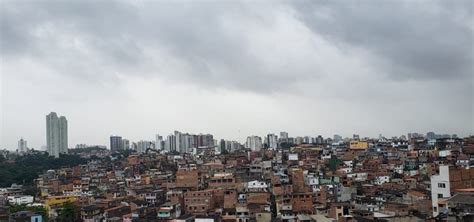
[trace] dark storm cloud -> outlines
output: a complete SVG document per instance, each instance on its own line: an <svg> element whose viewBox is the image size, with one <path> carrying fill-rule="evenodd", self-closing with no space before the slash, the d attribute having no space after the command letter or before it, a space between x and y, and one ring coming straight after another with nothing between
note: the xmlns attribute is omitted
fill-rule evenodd
<svg viewBox="0 0 474 222"><path fill-rule="evenodd" d="M311 29L315 36L322 36L343 51L359 48L370 52L367 63L373 65L379 74L388 76L392 79L410 79L417 80L470 78L473 69L472 34L472 2L466 1L464 5L457 1L454 5L439 2L359 1L355 2L339 1L319 2L309 1L271 5L251 2L167 2L77 1L7 1L2 3L1 28L1 44L2 56L30 56L64 75L69 74L78 79L109 81L116 78L117 73L155 77L195 83L211 87L221 87L262 92L288 89L294 84L324 77L323 67L312 64L315 57L324 57L316 52L305 58L291 58L283 53L270 55L283 65L268 64L267 59L253 50L252 33L259 29L266 29L275 25L275 11L287 13L287 19L295 19ZM174 60L179 68L184 66L187 70L170 73L166 67L167 60ZM246 27L249 23L255 25L254 29ZM157 60L154 54L165 55ZM279 38L270 34L268 38Z"/></svg>
<svg viewBox="0 0 474 222"><path fill-rule="evenodd" d="M387 74L394 79L413 79L417 80L436 79L469 79L473 75L473 1L352 1L330 1L326 2L300 1L293 5L299 12L299 18L316 33L322 34L331 41L370 50L374 55L374 65L378 65L382 74Z"/></svg>
<svg viewBox="0 0 474 222"><path fill-rule="evenodd" d="M2 0L0 4L0 51L1 61L0 143L14 149L18 138L29 135L36 148L44 143L44 114L55 111L71 119L71 142L97 144L107 143L108 134L120 131L129 133L138 140L157 131L164 133L191 125L196 130L215 130L218 135L237 139L243 135L265 134L267 130L283 130L301 135L361 133L374 136L380 133L396 135L410 131L433 131L468 135L473 133L473 1L394 1L390 0L354 1L121 1L90 0L70 1L48 0Z"/></svg>

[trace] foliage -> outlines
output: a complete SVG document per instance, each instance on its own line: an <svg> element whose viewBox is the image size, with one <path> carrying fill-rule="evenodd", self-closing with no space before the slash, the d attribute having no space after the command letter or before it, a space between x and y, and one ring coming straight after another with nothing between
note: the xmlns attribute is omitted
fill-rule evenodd
<svg viewBox="0 0 474 222"><path fill-rule="evenodd" d="M15 213L21 211L29 211L42 215L43 219L43 221L48 221L48 211L45 207L39 206L28 206L24 204L20 204L22 205L12 205L8 206L8 209L10 213Z"/></svg>
<svg viewBox="0 0 474 222"><path fill-rule="evenodd" d="M331 158L329 161L328 166L329 169L334 172L335 171L337 170L337 167L343 163L343 161L339 159L335 158Z"/></svg>
<svg viewBox="0 0 474 222"><path fill-rule="evenodd" d="M89 153L96 152L105 151L108 149L97 146L91 146L93 147L79 148L71 149L69 150L71 154L72 153L76 154L83 153Z"/></svg>
<svg viewBox="0 0 474 222"><path fill-rule="evenodd" d="M47 170L52 169L56 169L64 167L70 167L78 165L87 163L87 160L80 157L76 155L71 155L63 154L58 158L52 157L45 153L34 153L21 156L17 156L11 163L6 161L0 162L0 187L7 187L14 183L18 184L31 185L33 184L33 180L37 178L39 174Z"/></svg>
<svg viewBox="0 0 474 222"><path fill-rule="evenodd" d="M283 149L289 149L295 145L292 143L282 142L281 144L280 142L280 147Z"/></svg>
<svg viewBox="0 0 474 222"><path fill-rule="evenodd" d="M77 210L74 204L68 202L64 204L63 207L58 210L58 214L57 221L65 221L63 222L70 221L75 221L77 216Z"/></svg>

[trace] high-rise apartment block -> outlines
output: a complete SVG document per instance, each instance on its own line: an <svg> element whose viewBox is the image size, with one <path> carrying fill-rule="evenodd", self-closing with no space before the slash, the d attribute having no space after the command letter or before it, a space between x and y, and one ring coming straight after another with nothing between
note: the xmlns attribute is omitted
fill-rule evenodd
<svg viewBox="0 0 474 222"><path fill-rule="evenodd" d="M249 136L248 138L247 136L246 148L250 148L253 151L260 151L263 147L262 141L261 137L257 136Z"/></svg>
<svg viewBox="0 0 474 222"><path fill-rule="evenodd" d="M27 151L28 147L27 149L27 141L22 138L18 141L18 152L19 152L23 153Z"/></svg>
<svg viewBox="0 0 474 222"><path fill-rule="evenodd" d="M112 152L117 152L123 150L123 144L122 137L120 136L113 135L111 136L110 137L110 148Z"/></svg>
<svg viewBox="0 0 474 222"><path fill-rule="evenodd" d="M272 133L270 134L268 134L266 138L266 143L268 147L268 148L273 149L277 149L278 145L278 136Z"/></svg>
<svg viewBox="0 0 474 222"><path fill-rule="evenodd" d="M63 116L58 117L58 115L54 112L52 112L46 116L46 121L47 143L47 150L50 156L60 157L59 156L60 153L68 153L68 130L67 119Z"/></svg>

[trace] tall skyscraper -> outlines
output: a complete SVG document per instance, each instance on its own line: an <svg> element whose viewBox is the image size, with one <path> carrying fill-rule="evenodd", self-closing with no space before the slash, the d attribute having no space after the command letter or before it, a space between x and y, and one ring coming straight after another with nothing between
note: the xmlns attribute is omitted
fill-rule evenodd
<svg viewBox="0 0 474 222"><path fill-rule="evenodd" d="M141 140L137 142L137 152L140 153L144 153L150 148L151 144L151 143L152 142L148 141Z"/></svg>
<svg viewBox="0 0 474 222"><path fill-rule="evenodd" d="M260 151L263 146L262 140L261 137L257 136L249 136L248 138L247 136L246 148L249 148L253 151Z"/></svg>
<svg viewBox="0 0 474 222"><path fill-rule="evenodd" d="M268 147L268 148L273 149L277 149L278 145L278 139L277 135L276 135L272 133L271 133L267 135L266 139L266 143Z"/></svg>
<svg viewBox="0 0 474 222"><path fill-rule="evenodd" d="M68 140L67 119L63 116L58 117L55 112L51 112L50 114L46 116L47 148L48 154L52 156L59 157L59 153L68 153Z"/></svg>
<svg viewBox="0 0 474 222"><path fill-rule="evenodd" d="M125 150L129 150L130 148L130 141L127 139L122 139L122 148Z"/></svg>
<svg viewBox="0 0 474 222"><path fill-rule="evenodd" d="M164 149L163 148L163 137L157 134L156 136L155 145L155 149L160 150Z"/></svg>
<svg viewBox="0 0 474 222"><path fill-rule="evenodd" d="M173 135L169 135L168 134L167 139L165 143L165 150L169 152L177 151L176 150L176 137Z"/></svg>
<svg viewBox="0 0 474 222"><path fill-rule="evenodd" d="M22 138L18 141L18 152L19 152L23 153L27 151L27 141Z"/></svg>
<svg viewBox="0 0 474 222"><path fill-rule="evenodd" d="M110 148L112 152L117 152L123 150L123 144L122 137L120 136L113 135L111 136L110 137Z"/></svg>
<svg viewBox="0 0 474 222"><path fill-rule="evenodd" d="M183 135L182 133L178 131L174 131L175 143L175 151L177 151L181 153L184 153L185 151L184 147L184 143L182 142L184 142Z"/></svg>

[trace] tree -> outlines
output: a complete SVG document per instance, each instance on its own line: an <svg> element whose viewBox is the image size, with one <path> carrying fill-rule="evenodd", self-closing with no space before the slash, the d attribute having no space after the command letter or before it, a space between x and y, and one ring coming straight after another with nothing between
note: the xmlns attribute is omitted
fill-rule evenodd
<svg viewBox="0 0 474 222"><path fill-rule="evenodd" d="M66 222L74 221L76 220L77 212L75 205L70 202L68 202L64 204L62 208L60 208L58 212L58 218L57 216L56 220L62 222Z"/></svg>
<svg viewBox="0 0 474 222"><path fill-rule="evenodd" d="M26 204L16 205L18 204L8 205L8 209L10 213L15 213L21 211L29 211L42 215L43 219L43 221L48 221L48 211L45 207L39 206L27 206Z"/></svg>
<svg viewBox="0 0 474 222"><path fill-rule="evenodd" d="M328 166L331 171L333 171L333 172L337 170L338 165L342 164L342 160L335 158L331 158L329 161Z"/></svg>

